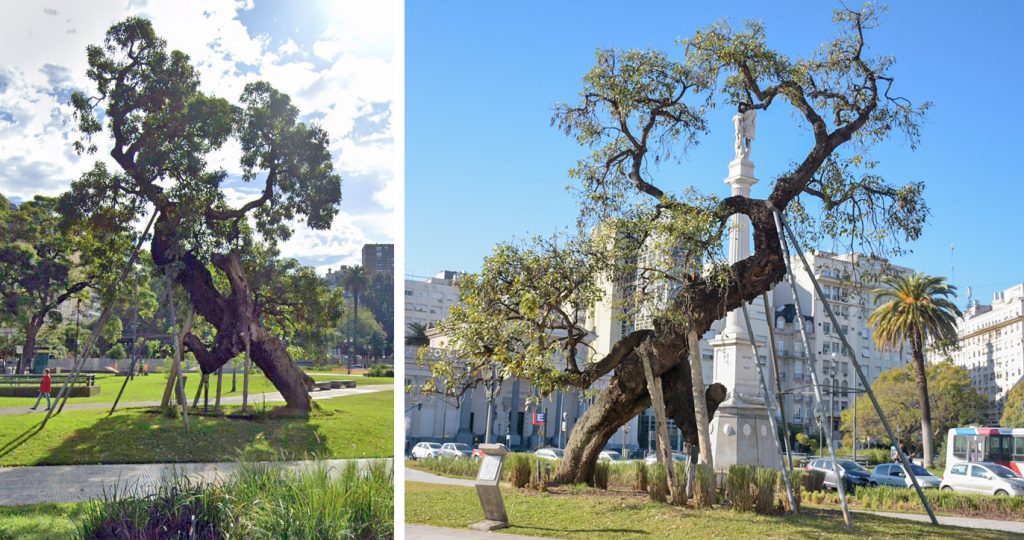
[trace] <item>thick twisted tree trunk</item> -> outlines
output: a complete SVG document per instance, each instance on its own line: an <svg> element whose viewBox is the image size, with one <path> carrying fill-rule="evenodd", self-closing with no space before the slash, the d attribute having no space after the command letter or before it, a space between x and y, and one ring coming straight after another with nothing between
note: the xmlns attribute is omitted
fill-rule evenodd
<svg viewBox="0 0 1024 540"><path fill-rule="evenodd" d="M911 340L913 370L918 391L921 413L922 447L923 456L925 467L933 467L933 448L930 404L927 385L927 379L925 363L923 352L923 340L919 333L915 333Z"/></svg>
<svg viewBox="0 0 1024 540"><path fill-rule="evenodd" d="M217 329L215 344L208 346L192 333L185 335L185 346L195 355L203 374L212 374L245 349L245 336L250 340L252 358L285 399L289 410L307 414L311 409L311 400L308 393L314 381L293 363L283 343L264 328L260 322L260 314L238 253L234 251L213 256L212 263L227 277L231 290L227 296L216 289L209 269L195 255L182 249L175 236L176 225L172 210L164 209L157 223L151 249L154 262L160 266L176 263L180 265L174 276L175 281L185 289L196 312Z"/></svg>

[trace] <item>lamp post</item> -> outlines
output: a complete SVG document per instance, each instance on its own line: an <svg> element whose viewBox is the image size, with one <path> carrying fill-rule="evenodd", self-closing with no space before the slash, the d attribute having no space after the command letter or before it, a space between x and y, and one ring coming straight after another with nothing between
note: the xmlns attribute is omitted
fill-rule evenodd
<svg viewBox="0 0 1024 540"><path fill-rule="evenodd" d="M834 441L835 430L834 426L835 404L837 365L836 353L832 352L831 355L831 378L832 380L831 389L829 419L829 423L828 428L831 435L831 439ZM834 447L832 451L836 451Z"/></svg>
<svg viewBox="0 0 1024 540"><path fill-rule="evenodd" d="M488 402L487 416L485 434L485 444L490 444L492 427L494 402L499 391L500 387L497 376L497 369L496 364L492 364L491 369L491 376L490 381L486 383L486 395Z"/></svg>
<svg viewBox="0 0 1024 540"><path fill-rule="evenodd" d="M621 454L623 459L627 458L626 453L626 445L628 437L630 430L630 424L627 422L624 428L625 435L624 435L621 447Z"/></svg>
<svg viewBox="0 0 1024 540"><path fill-rule="evenodd" d="M852 430L853 456L854 461L856 461L857 443L857 401L859 393L859 381L855 378L855 383L853 399L853 426Z"/></svg>

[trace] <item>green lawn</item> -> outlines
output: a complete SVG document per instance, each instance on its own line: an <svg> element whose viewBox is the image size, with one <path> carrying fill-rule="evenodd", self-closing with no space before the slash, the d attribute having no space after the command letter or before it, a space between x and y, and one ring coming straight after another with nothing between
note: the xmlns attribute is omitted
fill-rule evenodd
<svg viewBox="0 0 1024 540"><path fill-rule="evenodd" d="M242 457L252 460L320 458L325 459L385 457L393 455L393 390L316 401L319 407L308 419L290 418L265 418L257 420L191 416L191 431L186 432L181 418L168 418L150 409L120 410L108 418L106 410L66 411L52 419L43 431L37 431L43 415L35 414L0 416L0 466L69 464L234 461ZM239 407L229 407L229 413Z"/></svg>
<svg viewBox="0 0 1024 540"><path fill-rule="evenodd" d="M131 402L161 400L167 379L167 373L155 373L147 376L138 376L129 381L121 399L122 403ZM90 397L69 398L68 404L81 403L113 403L124 381L124 377L117 376L113 374L96 374L96 382L102 388L98 394ZM334 375L325 375L317 374L312 377L317 381L336 380L356 380L358 386L395 383L393 378ZM253 394L276 391L271 382L261 373L251 373L249 391ZM228 397L241 396L242 390L242 376L240 372L237 377L236 391L231 393L231 374L224 374L222 384L222 396ZM0 397L0 407L5 407L31 405L35 403L36 397ZM199 373L188 373L186 379L186 394L191 402L201 377ZM216 389L216 377L211 375L210 395L211 403ZM59 391L59 385L54 384L53 396Z"/></svg>
<svg viewBox="0 0 1024 540"><path fill-rule="evenodd" d="M853 516L855 529L849 533L845 528L839 511L811 509L797 516L764 516L727 510L698 510L651 502L647 498L616 493L608 495L546 494L504 488L503 497L513 526L501 531L513 534L567 538L659 539L664 538L775 538L779 539L800 538L939 538L1004 539L1014 537L1011 533L943 527L858 513ZM406 482L405 511L406 522L461 528L484 518L474 489L412 482Z"/></svg>
<svg viewBox="0 0 1024 540"><path fill-rule="evenodd" d="M15 507L0 507L0 540L16 539L21 540L47 540L55 538L69 538L76 532L76 523L82 519L85 503L66 503L64 504L45 504L27 505Z"/></svg>

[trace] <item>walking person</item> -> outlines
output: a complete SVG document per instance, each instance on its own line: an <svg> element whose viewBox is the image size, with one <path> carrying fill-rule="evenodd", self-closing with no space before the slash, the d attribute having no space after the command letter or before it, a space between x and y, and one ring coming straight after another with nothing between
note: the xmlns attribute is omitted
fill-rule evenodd
<svg viewBox="0 0 1024 540"><path fill-rule="evenodd" d="M52 384L49 369L44 369L44 373L40 383L39 392L36 403L30 409L35 411L44 395L47 401L47 406L46 410L50 410L51 406L51 388Z"/></svg>

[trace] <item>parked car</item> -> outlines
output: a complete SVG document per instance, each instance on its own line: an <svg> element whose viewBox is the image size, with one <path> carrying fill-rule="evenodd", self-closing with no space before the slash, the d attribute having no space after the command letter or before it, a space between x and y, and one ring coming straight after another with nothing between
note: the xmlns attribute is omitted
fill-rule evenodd
<svg viewBox="0 0 1024 540"><path fill-rule="evenodd" d="M901 464L897 463L891 464L882 464L875 467L869 479L869 485L875 486L911 487L912 483L910 478ZM920 466L911 464L911 469L915 476L919 484L923 488L939 488L942 480L932 474L926 469Z"/></svg>
<svg viewBox="0 0 1024 540"><path fill-rule="evenodd" d="M474 458L483 458L485 454L479 447L472 450L471 455ZM506 445L498 443L503 448L506 453L511 453L511 451Z"/></svg>
<svg viewBox="0 0 1024 540"><path fill-rule="evenodd" d="M563 458L564 453L562 449L554 448L542 448L535 451L534 454L537 457L542 459L555 460Z"/></svg>
<svg viewBox="0 0 1024 540"><path fill-rule="evenodd" d="M685 462L689 459L685 454L678 452L672 452L672 456L673 462ZM644 459L645 464L650 465L658 462L658 458L657 454L652 452L648 454Z"/></svg>
<svg viewBox="0 0 1024 540"><path fill-rule="evenodd" d="M605 450L600 453L598 457L598 461L603 461L616 462L623 461L623 459L619 452L612 450Z"/></svg>
<svg viewBox="0 0 1024 540"><path fill-rule="evenodd" d="M994 495L1009 495L1024 496L1024 479L1012 470L1002 465L988 462L962 463L953 464L944 475L941 484L941 490Z"/></svg>
<svg viewBox="0 0 1024 540"><path fill-rule="evenodd" d="M462 458L471 456L472 450L469 445L462 443L444 443L440 449L440 457Z"/></svg>
<svg viewBox="0 0 1024 540"><path fill-rule="evenodd" d="M436 458L441 455L441 444L434 442L421 442L416 444L412 450L411 455L412 459Z"/></svg>
<svg viewBox="0 0 1024 540"><path fill-rule="evenodd" d="M841 459L836 460L840 475L843 480L845 489L852 492L856 486L865 486L869 484L870 480L870 472L864 467L851 460ZM807 471L816 470L825 473L824 487L831 489L837 489L837 485L831 459L814 459L809 462L805 468Z"/></svg>

